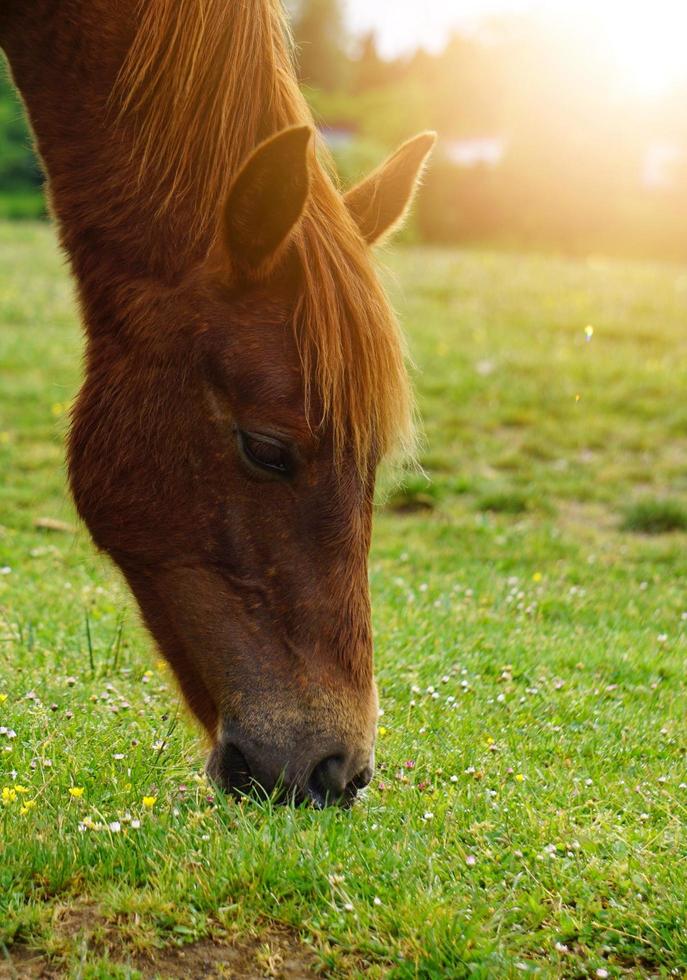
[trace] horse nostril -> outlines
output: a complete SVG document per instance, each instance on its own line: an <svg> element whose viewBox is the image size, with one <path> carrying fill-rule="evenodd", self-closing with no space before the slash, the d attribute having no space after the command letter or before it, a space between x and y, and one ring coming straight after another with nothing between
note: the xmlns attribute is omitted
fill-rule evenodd
<svg viewBox="0 0 687 980"><path fill-rule="evenodd" d="M325 806L335 804L350 804L356 796L359 790L368 785L372 776L372 770L368 765L352 779L348 779L348 769L345 757L338 755L333 755L322 760L313 770L306 788L308 797L319 806Z"/></svg>
<svg viewBox="0 0 687 980"><path fill-rule="evenodd" d="M250 768L244 755L236 745L230 743L226 746L222 761L222 776L228 788L234 792L243 793L250 791L253 782Z"/></svg>
<svg viewBox="0 0 687 980"><path fill-rule="evenodd" d="M372 767L368 765L363 768L353 779L349 785L354 787L356 791L365 788L371 781L373 773Z"/></svg>
<svg viewBox="0 0 687 980"><path fill-rule="evenodd" d="M307 795L319 806L325 806L338 802L345 792L347 787L346 772L346 763L344 757L340 755L333 755L324 759L316 765L311 774L306 787Z"/></svg>

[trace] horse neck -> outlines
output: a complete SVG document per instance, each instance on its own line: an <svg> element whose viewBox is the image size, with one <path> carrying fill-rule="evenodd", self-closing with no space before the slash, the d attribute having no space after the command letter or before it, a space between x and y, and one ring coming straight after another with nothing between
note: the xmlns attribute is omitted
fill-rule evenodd
<svg viewBox="0 0 687 980"><path fill-rule="evenodd" d="M208 252L211 234L191 237L188 230L195 227L202 188L188 188L171 207L163 205L170 191L155 175L144 172L135 158L135 113L117 119L111 105L111 92L133 39L138 0L5 0L8 5L0 15L0 42L7 55L14 77L25 103L49 180L51 205L58 222L61 240L69 256L87 311L107 304L112 284L151 278L174 284Z"/></svg>

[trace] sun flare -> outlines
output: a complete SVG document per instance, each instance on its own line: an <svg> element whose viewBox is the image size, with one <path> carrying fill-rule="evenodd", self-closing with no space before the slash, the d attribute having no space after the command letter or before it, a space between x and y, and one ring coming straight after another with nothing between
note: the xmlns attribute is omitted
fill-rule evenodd
<svg viewBox="0 0 687 980"><path fill-rule="evenodd" d="M687 75L687 59L685 55L685 39L687 35L687 4L682 0L665 0L652 3L628 3L623 0L608 0L593 6L592 16L598 20L603 35L601 41L608 49L612 67L618 71L626 87L633 88L640 96L651 97L661 95Z"/></svg>
<svg viewBox="0 0 687 980"><path fill-rule="evenodd" d="M687 0L634 0L489 0L425 0L421 5L414 0L399 0L391 6L383 0L347 0L346 7L349 24L356 30L376 30L381 53L392 56L420 45L438 51L452 30L475 30L488 19L505 15L535 15L554 27L573 23L595 39L602 54L607 56L609 71L616 75L625 89L644 98L660 96L677 82L687 79L687 58L684 53L687 34Z"/></svg>

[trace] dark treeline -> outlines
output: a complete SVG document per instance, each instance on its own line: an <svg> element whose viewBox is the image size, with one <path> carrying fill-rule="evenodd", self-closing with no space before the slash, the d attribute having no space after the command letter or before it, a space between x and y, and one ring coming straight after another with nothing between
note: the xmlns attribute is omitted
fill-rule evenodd
<svg viewBox="0 0 687 980"><path fill-rule="evenodd" d="M41 192L42 177L32 149L31 141L22 108L4 69L4 64L0 64L0 217L33 217L41 215L44 209Z"/></svg>
<svg viewBox="0 0 687 980"><path fill-rule="evenodd" d="M431 242L485 241L582 251L605 251L687 258L687 90L670 92L661 99L642 102L629 84L608 68L608 55L597 38L571 23L544 24L533 20L504 18L486 23L478 34L452 37L439 55L422 51L391 61L379 57L375 37L347 38L339 0L293 0L290 4L302 83L334 151L343 181L355 180L401 140L424 128L436 129L441 139L417 206L412 233ZM40 176L18 100L5 76L0 79L0 215L34 215L41 209Z"/></svg>

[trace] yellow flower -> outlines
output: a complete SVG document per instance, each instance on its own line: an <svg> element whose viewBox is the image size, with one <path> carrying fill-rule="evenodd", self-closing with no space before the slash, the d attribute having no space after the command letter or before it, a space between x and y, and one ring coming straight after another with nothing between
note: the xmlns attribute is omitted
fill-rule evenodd
<svg viewBox="0 0 687 980"><path fill-rule="evenodd" d="M541 572L535 572L532 577L532 580L537 583L542 581L543 576Z"/></svg>
<svg viewBox="0 0 687 980"><path fill-rule="evenodd" d="M0 796L4 805L6 805L15 801L17 796L16 789L12 787L5 786L2 790Z"/></svg>
<svg viewBox="0 0 687 980"><path fill-rule="evenodd" d="M83 797L84 791L84 787L73 786L69 788L69 793L72 798L79 798Z"/></svg>
<svg viewBox="0 0 687 980"><path fill-rule="evenodd" d="M522 773L518 773L515 777L516 781L519 782L523 782L525 777Z"/></svg>
<svg viewBox="0 0 687 980"><path fill-rule="evenodd" d="M96 825L92 818L86 815L82 822L84 826L88 829L95 829Z"/></svg>
<svg viewBox="0 0 687 980"><path fill-rule="evenodd" d="M144 796L142 800L143 806L147 809L152 809L155 803L157 798L154 796Z"/></svg>
<svg viewBox="0 0 687 980"><path fill-rule="evenodd" d="M378 729L378 736L381 737L385 736L387 733L387 728L381 725Z"/></svg>
<svg viewBox="0 0 687 980"><path fill-rule="evenodd" d="M34 807L35 809L36 804L35 800L27 800L20 809L20 815L27 815Z"/></svg>
<svg viewBox="0 0 687 980"><path fill-rule="evenodd" d="M9 696L5 693L0 693L0 704L4 704L8 697Z"/></svg>
<svg viewBox="0 0 687 980"><path fill-rule="evenodd" d="M24 795L29 793L30 791L29 789L21 785L15 785L14 789L17 794L21 794Z"/></svg>

